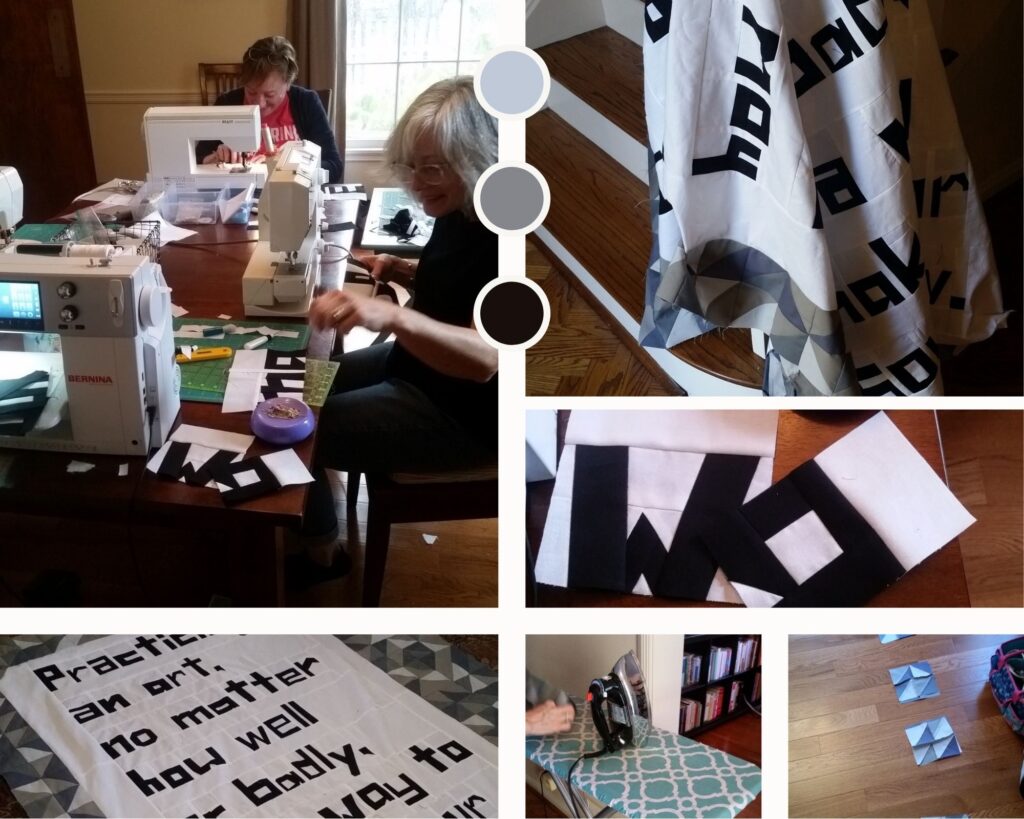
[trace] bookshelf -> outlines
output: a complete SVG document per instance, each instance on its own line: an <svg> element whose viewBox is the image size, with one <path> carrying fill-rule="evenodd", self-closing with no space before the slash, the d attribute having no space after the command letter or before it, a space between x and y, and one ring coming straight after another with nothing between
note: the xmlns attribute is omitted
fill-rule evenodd
<svg viewBox="0 0 1024 819"><path fill-rule="evenodd" d="M686 635L684 643L684 659L681 671L679 734L686 736L693 736L751 711L744 697L756 706L761 700L761 635Z"/></svg>

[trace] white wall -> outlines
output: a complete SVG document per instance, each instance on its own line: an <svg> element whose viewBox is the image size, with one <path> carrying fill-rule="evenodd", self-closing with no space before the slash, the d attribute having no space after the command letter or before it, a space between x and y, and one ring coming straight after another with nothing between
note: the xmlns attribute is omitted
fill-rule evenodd
<svg viewBox="0 0 1024 819"><path fill-rule="evenodd" d="M526 19L526 45L534 49L605 25L604 10L601 0L540 0L531 11L527 8L528 15ZM626 0L631 3L635 0Z"/></svg>
<svg viewBox="0 0 1024 819"><path fill-rule="evenodd" d="M627 652L637 648L637 635L528 635L526 643L526 665L531 673L574 696L584 697L592 679L608 674L617 659Z"/></svg>
<svg viewBox="0 0 1024 819"><path fill-rule="evenodd" d="M684 651L684 637L680 635L638 635L638 651L652 705L652 722L655 727L674 733L678 732L679 718L679 706L682 662Z"/></svg>
<svg viewBox="0 0 1024 819"><path fill-rule="evenodd" d="M632 40L639 45L643 44L644 23L643 19L644 11L644 0L602 0L606 25Z"/></svg>

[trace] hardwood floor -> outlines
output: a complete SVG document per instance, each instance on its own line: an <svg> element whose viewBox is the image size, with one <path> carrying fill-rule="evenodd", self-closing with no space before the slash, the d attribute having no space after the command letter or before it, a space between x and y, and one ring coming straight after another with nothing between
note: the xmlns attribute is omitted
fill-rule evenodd
<svg viewBox="0 0 1024 819"><path fill-rule="evenodd" d="M760 766L762 755L761 721L759 717L748 713L697 736L697 741ZM566 816L549 799L558 800L557 792L553 793L545 788L544 797L527 784L526 790L526 817L543 817L547 819ZM745 807L737 816L743 819L762 816L762 797L759 793L757 798Z"/></svg>
<svg viewBox="0 0 1024 819"><path fill-rule="evenodd" d="M526 352L526 391L528 395L678 395L679 389L660 369L647 366L642 358L632 353L607 320L597 313L580 291L574 288L558 270L554 269L534 243L528 239L526 254L526 275L540 285L548 297L552 310L550 326L544 337Z"/></svg>
<svg viewBox="0 0 1024 819"><path fill-rule="evenodd" d="M397 524L393 526L380 605L387 607L495 607L498 601L498 519ZM346 549L353 561L353 570L344 578L315 586L303 593L290 593L287 600L288 606L359 606L361 599L363 560L367 507L365 484L361 486L354 520L348 520L345 502L345 474L328 470L335 490L336 507ZM428 545L423 535L437 535L436 541Z"/></svg>
<svg viewBox="0 0 1024 819"><path fill-rule="evenodd" d="M959 537L971 606L1021 606L1024 583L1024 513L1021 508L1024 495L1024 414L1017 411L940 411L938 415L950 487L978 521Z"/></svg>
<svg viewBox="0 0 1024 819"><path fill-rule="evenodd" d="M789 778L790 816L839 817L873 817L932 816L969 813L973 816L1022 816L1017 783L1024 743L1006 725L987 686L988 658L1007 636L920 635L882 646L877 635L853 636L790 636L789 721ZM904 731L905 726L943 715L948 717L963 751L962 755L917 767ZM897 701L887 669L923 659L931 664L940 689L940 697L902 704Z"/></svg>

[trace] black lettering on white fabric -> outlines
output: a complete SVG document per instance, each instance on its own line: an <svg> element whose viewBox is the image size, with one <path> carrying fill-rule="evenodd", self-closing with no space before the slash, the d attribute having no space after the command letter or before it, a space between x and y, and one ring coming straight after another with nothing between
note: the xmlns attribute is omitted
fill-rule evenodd
<svg viewBox="0 0 1024 819"><path fill-rule="evenodd" d="M773 62L777 55L780 38L778 34L759 25L748 7L744 6L742 14L742 21L752 28L758 38L760 46L760 63L756 64L742 57L737 57L735 68L735 73L754 81L767 95L771 94L770 76L767 67L767 63Z"/></svg>
<svg viewBox="0 0 1024 819"><path fill-rule="evenodd" d="M864 52L851 33L844 20L840 18L825 26L812 36L811 44L829 70L834 74L853 62L857 58L863 56Z"/></svg>
<svg viewBox="0 0 1024 819"><path fill-rule="evenodd" d="M814 167L817 193L829 212L834 215L865 204L867 200L857 184L843 157L837 158Z"/></svg>
<svg viewBox="0 0 1024 819"><path fill-rule="evenodd" d="M646 31L651 41L656 42L668 34L671 16L672 0L648 0L645 4L645 11L644 18Z"/></svg>
<svg viewBox="0 0 1024 819"><path fill-rule="evenodd" d="M902 121L895 119L884 129L879 133L880 137L906 161L910 162L909 137L911 123L912 81L909 77L899 81L899 93L901 105Z"/></svg>
<svg viewBox="0 0 1024 819"><path fill-rule="evenodd" d="M856 375L862 394L872 396L897 395L911 394L929 389L940 374L939 362L940 356L939 346L930 337L924 345L883 368L877 364L867 364L857 368ZM892 381L886 376L886 372L891 373Z"/></svg>
<svg viewBox="0 0 1024 819"><path fill-rule="evenodd" d="M825 75L813 60L809 53L794 39L790 39L788 43L790 61L794 68L801 72L795 82L794 87L797 99L825 80Z"/></svg>
<svg viewBox="0 0 1024 819"><path fill-rule="evenodd" d="M877 47L884 38L887 32L888 24L882 0L844 0L844 4L861 33L872 48ZM881 25L876 28L859 7L868 2L872 3L878 10L881 15L882 21Z"/></svg>

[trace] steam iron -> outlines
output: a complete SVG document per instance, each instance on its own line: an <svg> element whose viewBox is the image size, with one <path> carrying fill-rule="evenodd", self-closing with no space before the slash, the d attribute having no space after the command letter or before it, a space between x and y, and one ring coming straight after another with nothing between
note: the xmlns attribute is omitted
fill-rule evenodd
<svg viewBox="0 0 1024 819"><path fill-rule="evenodd" d="M631 650L617 661L608 675L591 681L586 700L590 703L593 721L604 743L604 750L600 753L611 753L630 746L644 746L650 733L651 712L644 676L635 652Z"/></svg>

